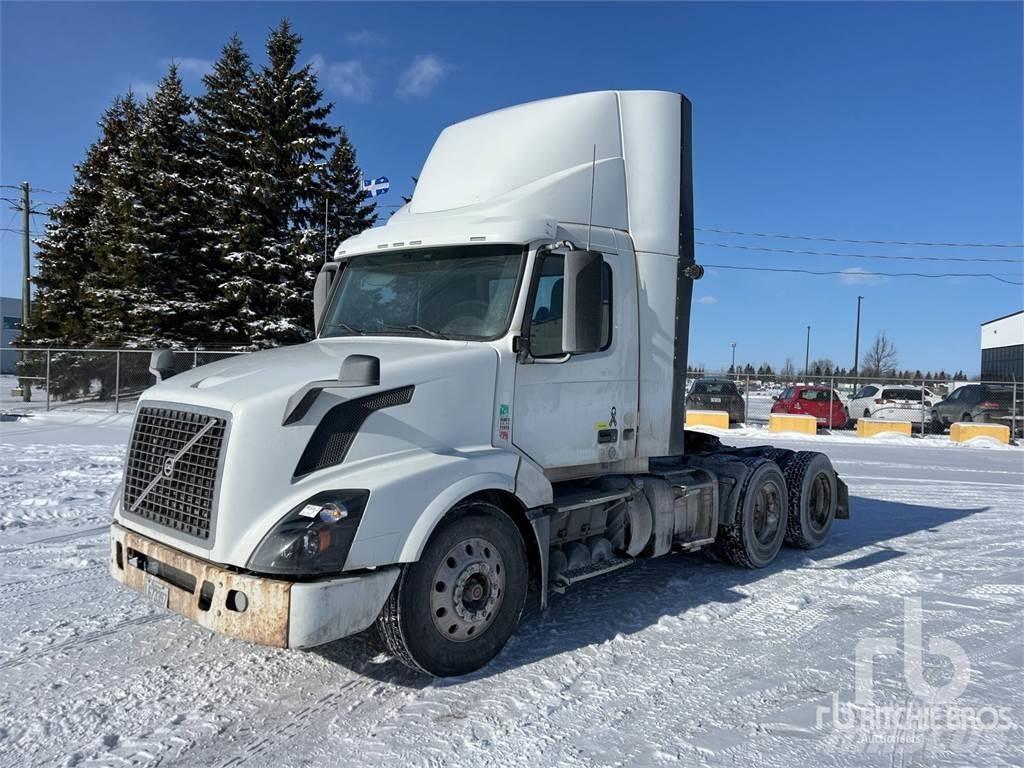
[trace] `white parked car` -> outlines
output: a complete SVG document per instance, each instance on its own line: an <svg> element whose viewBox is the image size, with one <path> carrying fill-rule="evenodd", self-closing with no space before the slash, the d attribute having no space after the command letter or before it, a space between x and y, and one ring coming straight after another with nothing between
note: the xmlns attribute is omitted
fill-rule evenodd
<svg viewBox="0 0 1024 768"><path fill-rule="evenodd" d="M855 422L861 418L866 418L895 421L908 421L918 424L923 420L930 420L931 405L942 398L930 390L913 384L899 385L870 384L863 387L853 394L846 405L848 422ZM922 408L922 392L924 396L924 403Z"/></svg>

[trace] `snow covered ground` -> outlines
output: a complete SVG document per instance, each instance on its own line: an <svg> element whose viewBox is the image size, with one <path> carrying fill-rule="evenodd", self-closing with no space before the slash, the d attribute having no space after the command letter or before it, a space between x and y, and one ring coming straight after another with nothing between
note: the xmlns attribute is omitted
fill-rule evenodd
<svg viewBox="0 0 1024 768"><path fill-rule="evenodd" d="M0 765L152 766L447 765L500 766L804 766L1019 765L1023 758L1024 450L1011 448L953 446L945 440L864 440L833 436L773 440L776 444L825 450L851 486L852 520L837 522L830 545L811 553L786 548L772 568L749 572L684 554L650 561L555 596L548 612L528 614L507 650L482 672L460 679L430 682L387 657L372 632L307 653L270 650L215 636L122 590L106 576L107 505L118 481L130 416L53 413L0 425ZM866 667L871 705L854 710L857 647L874 663ZM735 445L768 442L765 432L750 428L727 436Z"/></svg>

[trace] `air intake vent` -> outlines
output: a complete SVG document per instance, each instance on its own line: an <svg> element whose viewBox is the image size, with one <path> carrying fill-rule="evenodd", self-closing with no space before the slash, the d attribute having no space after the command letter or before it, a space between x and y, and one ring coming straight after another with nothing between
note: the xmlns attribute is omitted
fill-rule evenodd
<svg viewBox="0 0 1024 768"><path fill-rule="evenodd" d="M409 403L415 387L407 386L346 401L330 409L321 420L309 441L294 471L294 477L298 478L315 471L342 463L356 435L368 416L375 411Z"/></svg>

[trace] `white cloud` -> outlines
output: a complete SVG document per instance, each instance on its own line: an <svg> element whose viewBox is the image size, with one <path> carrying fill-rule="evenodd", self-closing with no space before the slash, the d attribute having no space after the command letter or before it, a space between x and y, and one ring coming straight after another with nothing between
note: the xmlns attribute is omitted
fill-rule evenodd
<svg viewBox="0 0 1024 768"><path fill-rule="evenodd" d="M369 30L362 29L345 35L344 39L348 43L353 45L380 46L384 46L388 44L388 39L385 35Z"/></svg>
<svg viewBox="0 0 1024 768"><path fill-rule="evenodd" d="M839 277L840 281L847 284L854 285L873 284L881 282L882 278L877 275L867 273L867 271L859 267L853 267L842 270Z"/></svg>
<svg viewBox="0 0 1024 768"><path fill-rule="evenodd" d="M214 64L212 60L194 57L182 57L165 60L165 66L171 63L176 64L180 73L183 78L194 78L198 79L208 74L212 71Z"/></svg>
<svg viewBox="0 0 1024 768"><path fill-rule="evenodd" d="M150 81L138 80L131 80L128 84L126 90L130 90L138 99L143 100L153 95L157 88L156 84Z"/></svg>
<svg viewBox="0 0 1024 768"><path fill-rule="evenodd" d="M719 300L714 296L710 295L706 295L699 298L698 301L699 304L709 305L716 304Z"/></svg>
<svg viewBox="0 0 1024 768"><path fill-rule="evenodd" d="M397 95L404 98L413 97L425 97L431 93L445 75L451 70L450 66L439 57L433 54L415 56L411 63L399 76Z"/></svg>
<svg viewBox="0 0 1024 768"><path fill-rule="evenodd" d="M348 100L359 103L368 103L372 97L372 79L366 71L362 63L357 60L350 60L338 62L328 62L321 54L317 54L312 57L310 62L313 68L319 75L326 89L330 92Z"/></svg>

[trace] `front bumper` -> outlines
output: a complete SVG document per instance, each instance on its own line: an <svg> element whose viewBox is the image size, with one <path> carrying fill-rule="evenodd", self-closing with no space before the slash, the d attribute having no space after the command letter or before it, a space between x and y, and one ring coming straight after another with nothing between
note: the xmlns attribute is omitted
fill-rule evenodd
<svg viewBox="0 0 1024 768"><path fill-rule="evenodd" d="M374 622L397 579L399 568L395 566L359 574L306 582L296 582L241 573L198 559L131 531L115 523L111 530L110 573L117 581L138 592L159 598L165 607L210 630L257 644L282 648L305 648L319 645L363 631Z"/></svg>

